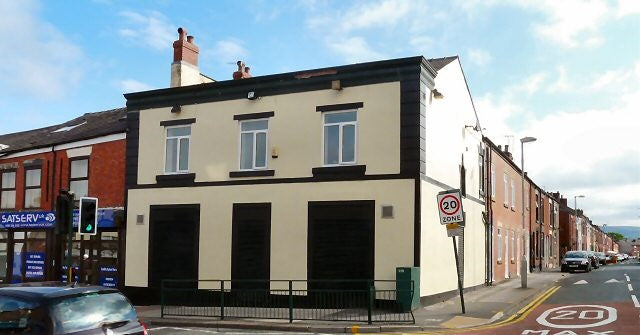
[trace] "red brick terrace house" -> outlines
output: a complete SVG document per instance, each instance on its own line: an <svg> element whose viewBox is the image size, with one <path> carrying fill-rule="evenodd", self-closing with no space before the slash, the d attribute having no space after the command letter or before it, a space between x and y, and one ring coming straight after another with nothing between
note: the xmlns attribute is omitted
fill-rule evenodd
<svg viewBox="0 0 640 335"><path fill-rule="evenodd" d="M69 189L74 192L77 200L82 196L98 197L98 235L91 236L75 234L73 253L74 262L85 279L92 283L116 287L123 282L118 276L124 241L124 192L126 132L126 108L120 108L96 113L89 113L64 123L43 128L10 134L0 135L0 283L11 283L62 279L62 268L53 264L63 264L63 251L66 247L65 239L56 236L54 229L57 223L55 215L55 200L61 189ZM84 254L89 256L88 261L79 261Z"/></svg>

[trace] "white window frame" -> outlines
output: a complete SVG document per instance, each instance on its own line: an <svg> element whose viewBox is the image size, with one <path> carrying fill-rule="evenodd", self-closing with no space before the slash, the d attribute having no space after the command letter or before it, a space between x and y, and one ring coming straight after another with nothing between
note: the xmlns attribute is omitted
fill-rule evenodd
<svg viewBox="0 0 640 335"><path fill-rule="evenodd" d="M503 251L503 242L502 229L501 227L497 227L498 243L498 261L502 261Z"/></svg>
<svg viewBox="0 0 640 335"><path fill-rule="evenodd" d="M504 201L503 203L505 207L508 207L509 203L509 187L508 185L509 179L507 174L506 171L503 175L503 180L504 188L503 186L504 196Z"/></svg>
<svg viewBox="0 0 640 335"><path fill-rule="evenodd" d="M174 126L164 126L164 142L165 144L164 149L164 153L163 170L165 175L180 174L188 173L190 165L190 155L191 139L192 129L191 125L178 125ZM176 164L176 171L171 172L166 170L167 150L167 143L169 139L177 139ZM183 170L180 170L180 139L187 138L189 143L187 155L187 169ZM176 128L190 128L190 135L176 136L168 136L168 130Z"/></svg>
<svg viewBox="0 0 640 335"><path fill-rule="evenodd" d="M238 153L238 163L239 171L245 171L264 170L268 169L268 165L269 137L269 118L263 118L259 119L253 119L243 120L239 122L239 128ZM246 133L253 133L253 146L252 167L247 169L243 169L241 165L242 157L242 135ZM266 138L265 149L265 167L256 167L256 158L257 152L256 148L257 144L256 135L259 133L265 133ZM242 125L244 123L254 122L256 121L267 121L267 125L266 129L262 130L252 130L242 131Z"/></svg>
<svg viewBox="0 0 640 335"><path fill-rule="evenodd" d="M515 209L516 203L516 188L515 183L513 178L511 178L511 209Z"/></svg>
<svg viewBox="0 0 640 335"><path fill-rule="evenodd" d="M494 198L496 197L496 172L494 163L491 163L491 197Z"/></svg>
<svg viewBox="0 0 640 335"><path fill-rule="evenodd" d="M515 246L516 242L515 235L515 231L512 230L511 233L511 253L510 257L513 262L515 259Z"/></svg>
<svg viewBox="0 0 640 335"><path fill-rule="evenodd" d="M324 167L340 166L349 165L356 165L358 161L358 109L349 109L347 110L325 112L322 113L322 146L321 155L322 163ZM339 129L338 136L339 136L338 141L339 146L338 149L338 164L326 164L325 159L325 127L333 125L338 125ZM342 160L342 144L343 130L342 130L345 125L354 125L354 137L355 135L354 144L354 160L351 162L346 162ZM356 112L356 119L357 120L353 121L330 123L325 123L325 115L345 113L347 112Z"/></svg>
<svg viewBox="0 0 640 335"><path fill-rule="evenodd" d="M0 209L15 209L17 200L17 170L5 171L0 170L0 203L2 203L3 198L7 194L13 192L13 206L0 206ZM3 176L6 174L13 174L13 187L6 187L2 184Z"/></svg>

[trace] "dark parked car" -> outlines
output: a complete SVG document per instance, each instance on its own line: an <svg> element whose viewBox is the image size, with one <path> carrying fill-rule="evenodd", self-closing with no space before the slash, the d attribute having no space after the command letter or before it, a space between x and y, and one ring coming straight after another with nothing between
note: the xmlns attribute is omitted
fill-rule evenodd
<svg viewBox="0 0 640 335"><path fill-rule="evenodd" d="M600 265L606 265L607 263L607 257L604 252L596 252L596 255L598 258Z"/></svg>
<svg viewBox="0 0 640 335"><path fill-rule="evenodd" d="M0 288L0 333L21 334L66 334L89 335L95 334L124 335L147 335L146 326L141 323L135 310L127 298L121 294L118 290L99 286L74 286L57 283L31 283L27 284L12 285Z"/></svg>
<svg viewBox="0 0 640 335"><path fill-rule="evenodd" d="M592 268L591 260L587 252L583 251L568 251L565 255L561 265L561 272L570 272L582 270L583 271L590 272Z"/></svg>

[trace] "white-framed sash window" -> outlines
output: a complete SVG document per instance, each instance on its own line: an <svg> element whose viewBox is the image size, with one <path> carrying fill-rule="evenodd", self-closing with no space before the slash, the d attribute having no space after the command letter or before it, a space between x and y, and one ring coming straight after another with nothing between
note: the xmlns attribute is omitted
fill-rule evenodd
<svg viewBox="0 0 640 335"><path fill-rule="evenodd" d="M41 168L29 168L25 170L25 199L24 208L41 208L41 180L42 172Z"/></svg>
<svg viewBox="0 0 640 335"><path fill-rule="evenodd" d="M268 130L268 119L261 119L257 120L240 121L240 170L253 170L266 169L267 167Z"/></svg>
<svg viewBox="0 0 640 335"><path fill-rule="evenodd" d="M189 171L189 155L190 147L191 125L185 126L174 126L165 128L166 133L165 152L165 173L168 174L185 173Z"/></svg>
<svg viewBox="0 0 640 335"><path fill-rule="evenodd" d="M357 111L351 110L349 111L323 112L323 163L325 166L346 165L355 164L357 160Z"/></svg>
<svg viewBox="0 0 640 335"><path fill-rule="evenodd" d="M0 171L1 178L0 185L0 209L12 209L16 207L16 171Z"/></svg>

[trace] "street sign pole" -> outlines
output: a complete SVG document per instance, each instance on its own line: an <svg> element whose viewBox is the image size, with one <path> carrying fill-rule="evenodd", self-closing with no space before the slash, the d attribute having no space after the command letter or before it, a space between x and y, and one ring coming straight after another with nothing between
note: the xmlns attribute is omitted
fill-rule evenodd
<svg viewBox="0 0 640 335"><path fill-rule="evenodd" d="M442 225L446 225L447 232L447 236L452 237L458 286L461 302L462 314L466 313L464 301L462 277L460 264L455 236L462 236L465 225L465 214L463 209L460 190L455 190L445 191L438 193L437 200L439 212L440 222Z"/></svg>
<svg viewBox="0 0 640 335"><path fill-rule="evenodd" d="M458 256L457 249L456 240L455 236L452 236L453 245L455 258L456 266L456 270L458 283L458 287L460 296L461 304L462 314L466 314L465 308L463 292L463 288L460 275L460 269Z"/></svg>
<svg viewBox="0 0 640 335"><path fill-rule="evenodd" d="M67 267L68 283L73 283L74 278L72 278L72 252L73 226L73 213L74 197L74 193L69 192L67 193L68 199L68 205L69 203L68 209L67 222L63 223L68 225L68 234L67 255L66 259Z"/></svg>

